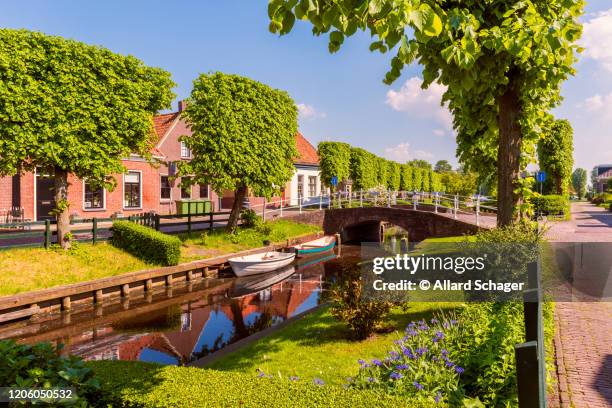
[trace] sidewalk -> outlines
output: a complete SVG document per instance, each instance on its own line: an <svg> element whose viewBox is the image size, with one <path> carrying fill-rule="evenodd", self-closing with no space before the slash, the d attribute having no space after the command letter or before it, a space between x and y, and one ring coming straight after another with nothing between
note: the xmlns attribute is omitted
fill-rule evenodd
<svg viewBox="0 0 612 408"><path fill-rule="evenodd" d="M551 402L551 406L584 408L612 407L612 302L557 302L555 309L555 344L558 384L557 399ZM612 213L588 203L574 203L572 207L572 217L570 221L553 223L547 233L549 241L564 242L612 242Z"/></svg>

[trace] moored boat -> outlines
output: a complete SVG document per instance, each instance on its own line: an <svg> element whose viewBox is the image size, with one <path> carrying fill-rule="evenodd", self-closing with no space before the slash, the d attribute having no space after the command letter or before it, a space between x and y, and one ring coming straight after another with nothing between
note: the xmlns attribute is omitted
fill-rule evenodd
<svg viewBox="0 0 612 408"><path fill-rule="evenodd" d="M336 244L336 238L333 236L325 236L315 240L306 242L293 247L297 256L302 257L320 253L332 250Z"/></svg>
<svg viewBox="0 0 612 408"><path fill-rule="evenodd" d="M240 277L235 280L234 284L229 293L230 298L236 298L259 292L272 286L288 278L295 273L296 269L292 264L278 270L262 274Z"/></svg>
<svg viewBox="0 0 612 408"><path fill-rule="evenodd" d="M269 252L232 258L228 260L233 271L238 277L254 275L270 272L288 265L295 259L296 255L297 254L289 252L287 253L275 251L271 251Z"/></svg>

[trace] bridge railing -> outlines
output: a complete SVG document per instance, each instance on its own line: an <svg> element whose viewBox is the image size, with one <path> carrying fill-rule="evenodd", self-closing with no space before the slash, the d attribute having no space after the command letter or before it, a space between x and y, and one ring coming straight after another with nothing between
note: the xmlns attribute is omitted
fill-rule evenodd
<svg viewBox="0 0 612 408"><path fill-rule="evenodd" d="M265 219L271 217L282 217L290 214L301 213L305 211L335 208L382 207L388 207L400 205L411 205L414 210L429 210L436 213L451 214L454 219L470 217L474 217L475 224L480 226L481 216L494 214L498 211L493 201L481 195L465 196L438 192L378 190L360 190L339 192L306 197L300 196L288 199L282 198L270 201L265 201L261 204L252 205L248 206Z"/></svg>

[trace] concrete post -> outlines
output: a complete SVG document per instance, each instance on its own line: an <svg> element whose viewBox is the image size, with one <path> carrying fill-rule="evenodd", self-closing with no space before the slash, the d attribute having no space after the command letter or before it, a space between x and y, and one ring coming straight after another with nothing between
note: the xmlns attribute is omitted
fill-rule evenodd
<svg viewBox="0 0 612 408"><path fill-rule="evenodd" d="M298 196L299 213L300 214L302 214L302 197L300 196Z"/></svg>
<svg viewBox="0 0 612 408"><path fill-rule="evenodd" d="M319 210L322 210L322 190L321 193L319 196Z"/></svg>
<svg viewBox="0 0 612 408"><path fill-rule="evenodd" d="M284 216L283 215L283 198L281 194L280 201L280 217Z"/></svg>
<svg viewBox="0 0 612 408"><path fill-rule="evenodd" d="M360 207L363 208L363 190L360 190Z"/></svg>

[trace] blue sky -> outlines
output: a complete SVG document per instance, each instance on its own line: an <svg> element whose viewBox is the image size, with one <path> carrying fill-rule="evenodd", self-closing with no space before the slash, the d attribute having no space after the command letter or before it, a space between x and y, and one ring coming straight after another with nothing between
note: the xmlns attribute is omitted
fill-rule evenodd
<svg viewBox="0 0 612 408"><path fill-rule="evenodd" d="M313 37L308 24L299 21L290 35L279 37L268 32L267 1L240 0L206 1L115 1L91 2L30 0L26 2L1 1L0 26L35 30L103 46L121 54L132 54L150 65L161 67L171 72L176 83L178 99L188 96L193 79L200 73L218 70L248 76L275 87L287 90L301 109L300 126L302 133L314 144L322 140L345 141L398 161L421 158L434 162L446 158L455 164L455 142L448 111L438 105L443 88L435 86L426 91L420 90L420 66L410 66L392 86L383 85L382 79L388 67L390 56L368 52L369 37L363 33L348 40L338 54L328 54L326 38ZM563 85L564 102L555 112L556 116L570 119L575 131L575 165L589 169L594 165L612 162L612 138L608 130L612 127L612 1L596 0L588 3L585 16L585 35L582 41L586 50L577 66L577 74Z"/></svg>

